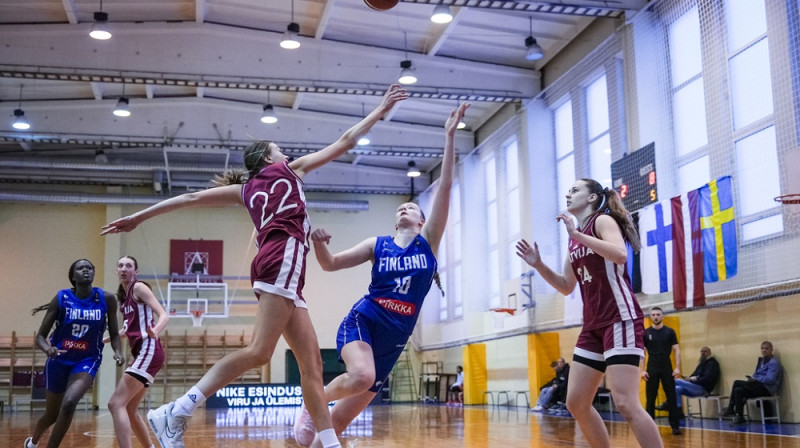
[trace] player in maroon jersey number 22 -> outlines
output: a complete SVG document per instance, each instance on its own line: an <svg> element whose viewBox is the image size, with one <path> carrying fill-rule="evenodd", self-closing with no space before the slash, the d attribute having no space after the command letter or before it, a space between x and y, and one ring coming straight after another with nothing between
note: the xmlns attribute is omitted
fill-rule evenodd
<svg viewBox="0 0 800 448"><path fill-rule="evenodd" d="M583 300L583 327L575 347L567 394L567 408L573 414L590 446L597 448L610 448L610 437L601 417L591 404L605 373L616 407L631 427L640 445L649 448L663 447L658 428L639 403L639 359L644 356L643 331L643 315L632 289L626 269L627 253L626 241L638 250L640 245L639 238L628 213L616 192L591 179L580 179L572 186L566 196L567 211L578 220L579 226L575 226L572 216L564 213L558 215L557 220L563 223L569 235L568 253L561 274L555 272L542 261L537 244L531 245L523 239L516 244L517 255L538 271L545 280L562 294L570 295L578 282Z"/></svg>
<svg viewBox="0 0 800 448"><path fill-rule="evenodd" d="M251 281L259 301L252 341L249 346L227 355L213 366L196 385L175 401L148 412L148 420L163 448L183 447L185 429L192 412L211 395L249 370L267 363L271 358L279 337L283 336L297 358L300 369L304 402L326 447L340 447L333 428L323 389L322 364L317 338L302 294L310 225L307 214L302 179L310 172L339 157L355 146L357 141L398 102L408 98L408 92L399 85L391 85L378 107L329 146L290 162L275 143L267 141L255 142L245 150L243 158L248 173L230 171L217 180L218 187L170 198L132 215L114 221L103 227L102 234L133 231L144 220L185 207L241 205L248 210L257 232L258 252L251 265Z"/></svg>

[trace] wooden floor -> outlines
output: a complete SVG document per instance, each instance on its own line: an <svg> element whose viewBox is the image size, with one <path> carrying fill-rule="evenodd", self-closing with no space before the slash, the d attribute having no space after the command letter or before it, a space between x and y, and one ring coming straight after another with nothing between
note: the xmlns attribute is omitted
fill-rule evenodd
<svg viewBox="0 0 800 448"><path fill-rule="evenodd" d="M377 447L447 448L452 447L496 448L529 447L551 448L560 447L589 447L588 443L580 434L573 419L529 413L526 408L482 407L458 407L435 405L386 405L369 407L343 436L344 446L352 448ZM192 448L230 447L298 447L292 436L292 427L297 408L268 408L242 410L199 410L190 423L185 446ZM800 447L797 425L773 425L772 432L781 432L785 435L735 430L714 420L692 420L689 424L701 427L688 427L682 436L672 436L668 427L660 426L665 447L692 447L715 448L742 447L781 448ZM106 411L78 411L70 431L61 446L65 448L107 448L116 447L110 414ZM7 408L0 418L0 448L11 447L20 448L40 415L40 411L9 412ZM614 448L639 447L634 437L624 422L607 422ZM750 431L763 431L762 425L753 423ZM46 435L39 443L42 448L46 445Z"/></svg>

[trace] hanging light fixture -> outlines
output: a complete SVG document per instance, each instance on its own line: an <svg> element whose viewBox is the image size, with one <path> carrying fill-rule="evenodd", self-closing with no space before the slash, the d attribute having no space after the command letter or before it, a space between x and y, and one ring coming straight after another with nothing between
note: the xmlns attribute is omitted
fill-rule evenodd
<svg viewBox="0 0 800 448"><path fill-rule="evenodd" d="M409 161L408 164L407 176L410 177L414 178L415 177L419 177L421 174L420 170L419 170L414 161Z"/></svg>
<svg viewBox="0 0 800 448"><path fill-rule="evenodd" d="M113 115L120 117L129 117L131 114L129 107L129 99L125 95L125 85L123 82L123 89L122 96L119 98L113 111Z"/></svg>
<svg viewBox="0 0 800 448"><path fill-rule="evenodd" d="M268 90L268 100L267 104L263 108L263 112L260 121L266 124L272 124L277 123L278 119L270 100L270 93Z"/></svg>
<svg viewBox="0 0 800 448"><path fill-rule="evenodd" d="M102 150L97 150L95 153L95 162L98 164L104 165L109 163L109 160L107 156L104 151L104 150L100 149Z"/></svg>
<svg viewBox="0 0 800 448"><path fill-rule="evenodd" d="M404 44L406 59L400 62L401 70L398 81L401 84L407 85L416 83L418 80L415 74L413 69L411 60L408 59L407 48L407 35L404 31Z"/></svg>
<svg viewBox="0 0 800 448"><path fill-rule="evenodd" d="M452 22L453 18L451 11L449 6L443 3L439 3L441 4L436 5L433 11L433 13L430 19L433 22L439 24L446 24Z"/></svg>
<svg viewBox="0 0 800 448"><path fill-rule="evenodd" d="M92 38L99 40L106 40L111 39L112 35L108 27L108 14L102 11L102 0L100 0L100 11L95 11L93 15L94 21L92 28L89 34Z"/></svg>
<svg viewBox="0 0 800 448"><path fill-rule="evenodd" d="M119 98L117 103L113 112L114 115L120 117L129 117L131 114L129 107L129 99L123 96Z"/></svg>
<svg viewBox="0 0 800 448"><path fill-rule="evenodd" d="M275 124L278 120L273 107L271 104L268 104L263 107L263 113L261 118L261 122L267 124Z"/></svg>
<svg viewBox="0 0 800 448"><path fill-rule="evenodd" d="M536 61L544 57L544 53L543 50L536 40L532 35L532 17L529 17L530 29L529 36L524 40L527 51L525 58L528 60Z"/></svg>
<svg viewBox="0 0 800 448"><path fill-rule="evenodd" d="M288 25L286 30L280 43L280 46L285 49L295 49L299 48L301 44L298 39L298 34L300 29L298 23L294 22L294 0L292 0L291 5L291 21Z"/></svg>
<svg viewBox="0 0 800 448"><path fill-rule="evenodd" d="M13 115L14 115L14 119L12 123L12 127L17 130L27 130L31 127L30 123L25 116L21 107L22 91L23 87L24 86L20 85L20 90L18 108L14 110Z"/></svg>

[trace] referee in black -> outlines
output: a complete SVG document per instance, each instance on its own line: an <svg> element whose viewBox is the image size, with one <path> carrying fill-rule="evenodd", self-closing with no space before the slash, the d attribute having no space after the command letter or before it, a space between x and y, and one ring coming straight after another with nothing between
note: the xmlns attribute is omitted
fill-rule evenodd
<svg viewBox="0 0 800 448"><path fill-rule="evenodd" d="M642 379L647 382L646 387L646 411L651 417L655 418L655 402L660 381L665 393L667 407L669 414L669 422L674 436L682 434L680 426L680 412L677 404L674 379L680 376L681 368L680 350L675 330L663 325L663 310L659 307L654 307L649 314L653 325L644 331L644 342L648 355L647 369L642 371ZM673 371L670 355L674 350L676 366Z"/></svg>

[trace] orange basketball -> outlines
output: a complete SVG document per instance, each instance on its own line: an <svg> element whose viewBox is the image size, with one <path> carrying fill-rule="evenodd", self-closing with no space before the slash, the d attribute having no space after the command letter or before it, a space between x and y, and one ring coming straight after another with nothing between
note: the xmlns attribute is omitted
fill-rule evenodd
<svg viewBox="0 0 800 448"><path fill-rule="evenodd" d="M364 0L364 3L371 8L375 10L387 10L392 8L398 4L400 0Z"/></svg>

